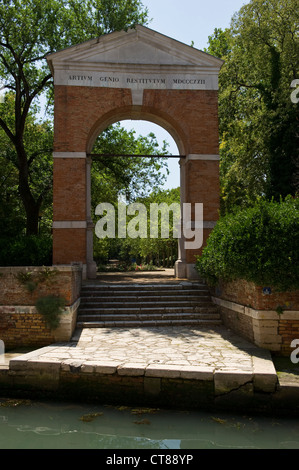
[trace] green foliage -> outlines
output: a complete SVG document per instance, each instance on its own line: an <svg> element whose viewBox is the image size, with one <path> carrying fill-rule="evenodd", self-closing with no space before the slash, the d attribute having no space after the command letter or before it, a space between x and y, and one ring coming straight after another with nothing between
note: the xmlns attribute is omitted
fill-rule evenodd
<svg viewBox="0 0 299 470"><path fill-rule="evenodd" d="M196 266L198 271L209 283L214 284L221 280L244 279L264 286L268 285L279 290L291 290L299 288L299 200L288 197L284 202L280 202L260 200L252 207L240 210L221 218L211 234L201 256L197 260Z"/></svg>
<svg viewBox="0 0 299 470"><path fill-rule="evenodd" d="M20 272L15 276L20 283L24 285L29 292L32 293L36 290L37 286L37 284L33 279L33 274L34 273L26 271L28 272Z"/></svg>
<svg viewBox="0 0 299 470"><path fill-rule="evenodd" d="M103 202L111 203L115 207L116 215L120 196L128 202L134 201L143 203L149 208L149 202L158 202L157 195L162 199L167 195L169 202L171 198L168 193L179 195L179 189L171 192L165 192L157 189L163 185L165 178L161 170L167 168L167 159L163 157L145 158L141 155L167 155L167 145L164 141L161 149L156 139L152 133L145 137L141 136L135 137L135 131L128 131L121 127L120 122L110 127L97 138L92 153L109 154L110 156L93 159L92 172L92 213L94 214L96 206ZM116 258L129 263L132 258L138 257L139 261L144 260L148 255L153 253L154 240L106 239L99 239L94 235L94 258L97 264L105 264L109 259ZM113 154L122 154L139 155L135 157L117 157L113 158ZM98 220L94 215L94 223Z"/></svg>
<svg viewBox="0 0 299 470"><path fill-rule="evenodd" d="M39 283L50 282L54 279L53 278L57 276L58 272L57 268L53 269L49 268L51 267L43 266L43 269L37 272L37 282Z"/></svg>
<svg viewBox="0 0 299 470"><path fill-rule="evenodd" d="M162 270L162 269L152 264L145 264L137 265L137 263L135 263L127 264L123 262L116 265L98 265L98 272L116 272L114 273L121 272L137 272L142 271L140 272L157 271Z"/></svg>
<svg viewBox="0 0 299 470"><path fill-rule="evenodd" d="M52 186L53 160L52 156L53 136L52 124L47 121L41 123L37 121L34 112L29 112L24 126L23 143L26 150L28 160L26 164L26 170L29 182L28 187L32 196L31 203L26 198L27 212L31 210L31 215L38 224L36 227L40 233L49 232L52 224ZM20 168L16 148L0 125L0 229L2 236L13 236L17 233L24 233L26 225L26 211L20 195ZM1 119L11 123L11 127L15 126L14 105L14 96L11 92L6 95L5 105L1 111Z"/></svg>
<svg viewBox="0 0 299 470"><path fill-rule="evenodd" d="M299 62L299 13L297 0L251 0L234 15L230 28L223 31L216 29L213 36L209 37L208 52L225 60L219 76L220 163L222 198L222 213L232 211L234 206L245 207L249 206L259 197L266 195L268 199L275 198L278 202L281 195L284 199L288 194L295 195L299 188L298 158L299 138L298 130L299 106L290 101L291 81L298 78Z"/></svg>
<svg viewBox="0 0 299 470"><path fill-rule="evenodd" d="M33 278L33 273L31 272L20 272L15 276L20 283L24 285L29 292L32 293L36 290L37 286L37 284Z"/></svg>
<svg viewBox="0 0 299 470"><path fill-rule="evenodd" d="M169 206L173 203L180 203L180 188L176 188L171 190L156 190L145 197L136 198L136 202L143 204L147 211L147 227L143 227L147 232L147 238L128 238L122 239L118 238L108 239L94 239L94 255L95 261L99 264L103 264L107 263L108 259L117 259L130 265L133 259L139 264L146 264L144 265L154 264L157 266L172 267L174 262L177 258L178 244L177 238L173 238L173 215L170 211L169 224L169 238L161 238L161 214L159 214L158 225L158 238L150 238L150 204L165 204ZM131 216L127 215L127 227L129 222L135 218L135 215ZM116 224L118 223L116 215Z"/></svg>
<svg viewBox="0 0 299 470"><path fill-rule="evenodd" d="M214 33L208 37L208 45L209 43L208 49L205 49L205 51L214 56L220 58L225 58L231 51L230 42L231 44L230 37L230 33L229 29L223 30L219 28L215 28Z"/></svg>
<svg viewBox="0 0 299 470"><path fill-rule="evenodd" d="M40 314L43 316L49 328L55 329L59 326L60 320L61 315L65 306L65 299L58 296L51 295L38 298L35 305L38 312Z"/></svg>
<svg viewBox="0 0 299 470"><path fill-rule="evenodd" d="M0 143L4 134L9 151L4 153L5 159L14 164L17 171L18 180L17 187L18 195L21 199L26 220L26 235L37 234L40 212L45 199L50 197L51 176L52 129L48 123L43 123L40 127L36 124L30 129L30 118L36 114L40 97L47 97L50 111L53 107L53 79L46 60L48 54L116 30L127 29L137 24L145 24L147 20L147 11L139 0L67 0L0 0L0 79L6 90L4 103L0 102Z"/></svg>
<svg viewBox="0 0 299 470"><path fill-rule="evenodd" d="M282 306L278 306L276 309L277 314L279 315L283 315L284 311L283 307Z"/></svg>
<svg viewBox="0 0 299 470"><path fill-rule="evenodd" d="M0 238L0 266L48 266L52 265L52 238L48 236L36 236L32 235L27 237L7 238Z"/></svg>
<svg viewBox="0 0 299 470"><path fill-rule="evenodd" d="M36 290L37 286L36 282L32 281L28 281L25 285L27 290L31 293L32 293Z"/></svg>
<svg viewBox="0 0 299 470"><path fill-rule="evenodd" d="M26 271L27 272L20 272L16 274L16 277L19 282L23 284L27 284L26 283L32 280L32 274L34 273L30 272Z"/></svg>
<svg viewBox="0 0 299 470"><path fill-rule="evenodd" d="M121 126L121 122L116 124L107 128L97 139L93 147L92 153L97 154L105 154L110 156L93 159L92 172L92 205L93 211L99 203L104 202L117 203L119 195L125 197L128 202L133 200L137 197L145 196L163 184L165 180L162 170L167 168L167 159L163 157L145 158L139 155L168 155L167 146L169 145L164 141L161 149L153 132L146 136L136 136L134 131L128 131ZM113 157L113 155L138 155L135 157Z"/></svg>
<svg viewBox="0 0 299 470"><path fill-rule="evenodd" d="M33 293L38 287L40 283L48 282L52 280L56 276L58 271L55 268L54 270L45 266L44 266L42 270L36 271L38 272L22 271L18 272L15 276L19 283L23 284L30 293Z"/></svg>

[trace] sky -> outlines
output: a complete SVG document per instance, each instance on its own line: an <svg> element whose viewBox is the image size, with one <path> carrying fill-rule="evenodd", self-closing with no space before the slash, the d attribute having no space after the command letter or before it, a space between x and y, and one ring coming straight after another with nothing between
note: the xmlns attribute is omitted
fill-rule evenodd
<svg viewBox="0 0 299 470"><path fill-rule="evenodd" d="M213 34L215 28L219 28L224 29L230 26L230 22L233 15L245 4L249 3L249 0L142 0L143 5L148 8L149 16L152 20L147 27L190 46L194 41L194 47L202 51L207 46L208 36ZM166 140L170 145L168 151L175 155L179 154L177 147L171 136L160 127L148 122L142 121L123 121L122 125L129 129L133 128L137 135L147 135L153 131L160 143ZM171 171L164 189L170 189L180 186L179 175L179 165L177 159L169 159L168 169Z"/></svg>

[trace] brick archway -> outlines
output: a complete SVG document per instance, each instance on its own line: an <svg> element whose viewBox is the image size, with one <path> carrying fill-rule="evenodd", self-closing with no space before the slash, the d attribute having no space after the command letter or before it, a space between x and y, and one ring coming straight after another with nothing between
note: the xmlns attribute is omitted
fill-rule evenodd
<svg viewBox="0 0 299 470"><path fill-rule="evenodd" d="M139 25L134 30L114 33L50 55L47 60L54 76L55 92L53 198L53 264L82 263L87 278L95 278L96 268L92 258L93 227L90 210L90 153L96 137L111 123L125 119L142 119L154 122L165 128L172 136L177 144L180 153L181 179L181 203L204 203L204 244L218 218L219 202L218 85L218 75L222 61ZM194 274L195 255L199 254L198 250L185 250L182 238L180 239L180 258L176 264L176 275L180 278L192 278Z"/></svg>

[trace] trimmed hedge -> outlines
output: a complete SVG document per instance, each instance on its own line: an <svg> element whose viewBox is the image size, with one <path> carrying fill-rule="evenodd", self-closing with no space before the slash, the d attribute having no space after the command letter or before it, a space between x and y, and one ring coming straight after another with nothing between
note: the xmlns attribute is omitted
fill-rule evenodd
<svg viewBox="0 0 299 470"><path fill-rule="evenodd" d="M229 281L235 279L244 279L263 286L270 286L279 291L294 290L299 289L299 199L288 198L284 201L279 202L261 200L252 207L221 218L212 232L204 249L201 257L197 258L196 267L200 275L210 284L214 285L220 280Z"/></svg>
<svg viewBox="0 0 299 470"><path fill-rule="evenodd" d="M48 266L52 265L52 238L48 236L22 236L24 237L12 238L0 238L0 266Z"/></svg>

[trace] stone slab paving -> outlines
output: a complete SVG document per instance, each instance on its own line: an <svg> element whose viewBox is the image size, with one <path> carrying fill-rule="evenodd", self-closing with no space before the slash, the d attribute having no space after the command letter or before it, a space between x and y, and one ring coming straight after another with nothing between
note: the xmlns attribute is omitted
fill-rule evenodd
<svg viewBox="0 0 299 470"><path fill-rule="evenodd" d="M73 341L68 343L57 343L11 359L10 364L10 370L15 372L35 369L39 367L56 367L61 370L68 371L75 367L80 369L80 373L92 374L115 374L134 377L138 376L168 378L177 378L210 381L214 381L216 392L224 393L251 382L257 391L274 392L277 382L277 376L269 351L262 349L243 339L224 327L220 326L215 328L174 327L112 328L88 328L76 331L73 337Z"/></svg>

